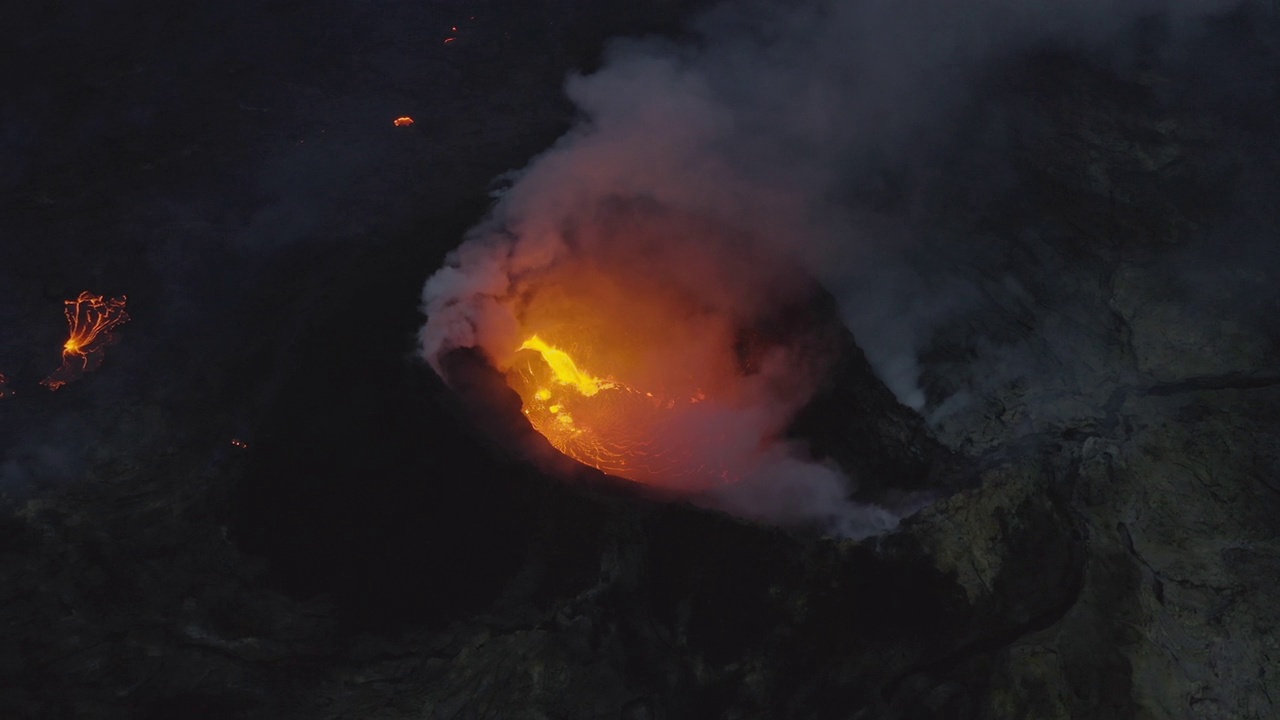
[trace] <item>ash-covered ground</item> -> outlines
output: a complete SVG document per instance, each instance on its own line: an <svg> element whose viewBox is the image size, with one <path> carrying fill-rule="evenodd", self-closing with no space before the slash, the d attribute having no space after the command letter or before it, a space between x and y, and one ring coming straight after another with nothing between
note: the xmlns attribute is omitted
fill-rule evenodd
<svg viewBox="0 0 1280 720"><path fill-rule="evenodd" d="M952 16L938 3L731 2L707 20L698 1L223 2L203 8L134 0L46 4L18 10L0 31L10 70L0 105L0 368L8 395L0 398L0 714L6 717L804 718L1273 717L1279 697L1280 541L1279 363L1280 13L1272 2L1075 3L1023 12L982 0ZM734 517L644 493L591 472L551 478L494 439L468 399L448 389L420 356L421 286L539 153L616 107L616 95L575 106L562 91L567 73L588 72L606 90L635 57L670 59L715 92L658 83L621 96L643 110L671 98L713 98L723 141L682 149L691 188L710 165L751 181L715 188L738 199L795 188L804 199L819 251L798 253L830 295L814 306L848 324L838 363L791 428L817 459L846 471L858 500L915 512L890 533L859 542ZM85 290L128 298L130 316L97 369L54 393L37 383L57 366L66 329L62 302ZM663 138L686 138L687 102L665 116L642 157L671 158ZM482 363L468 365L471 393L495 391ZM605 53L612 36L649 38Z"/></svg>

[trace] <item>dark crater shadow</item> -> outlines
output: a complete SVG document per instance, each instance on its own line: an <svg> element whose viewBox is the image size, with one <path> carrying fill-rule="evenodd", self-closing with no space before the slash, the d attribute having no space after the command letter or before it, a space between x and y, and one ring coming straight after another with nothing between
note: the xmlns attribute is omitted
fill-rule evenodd
<svg viewBox="0 0 1280 720"><path fill-rule="evenodd" d="M354 625L388 626L405 619L444 623L461 611L484 607L522 563L520 539L529 529L520 496L536 471L512 458L500 455L468 425L440 379L412 355L420 317L414 306L434 248L449 246L477 216L479 204L446 218L431 218L403 241L369 254L328 299L290 351L298 355L260 429L243 479L233 494L230 510L237 540L243 549L268 558L275 579L295 595L330 594Z"/></svg>

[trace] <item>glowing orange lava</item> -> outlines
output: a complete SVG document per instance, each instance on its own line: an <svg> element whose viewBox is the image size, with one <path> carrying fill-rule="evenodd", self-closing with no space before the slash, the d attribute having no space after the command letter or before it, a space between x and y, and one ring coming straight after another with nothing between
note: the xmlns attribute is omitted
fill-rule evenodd
<svg viewBox="0 0 1280 720"><path fill-rule="evenodd" d="M125 311L126 297L108 299L86 291L81 293L77 299L65 301L64 311L69 325L69 338L64 344L62 352L62 365L40 383L52 390L56 390L85 372L94 369L101 361L101 350L112 341L112 330L130 318Z"/></svg>
<svg viewBox="0 0 1280 720"><path fill-rule="evenodd" d="M397 127L404 127L413 125L415 121L414 121L412 117L407 116L403 116L395 119L392 123Z"/></svg>
<svg viewBox="0 0 1280 720"><path fill-rule="evenodd" d="M553 379L557 384L569 387L586 397L591 397L603 390L616 388L616 384L601 380L578 368L568 353L548 344L535 334L520 346L519 350L536 350L551 370Z"/></svg>
<svg viewBox="0 0 1280 720"><path fill-rule="evenodd" d="M645 281L581 275L575 285L554 285L543 289L525 310L527 336L514 349L506 370L507 383L522 397L522 411L536 430L564 454L613 475L652 485L690 490L735 479L740 448L728 448L724 438L735 433L727 420L741 380L731 354L723 350L733 347L726 328L680 312L680 304L653 294L645 305L624 300L635 295L626 286Z"/></svg>
<svg viewBox="0 0 1280 720"><path fill-rule="evenodd" d="M423 290L429 318L421 336L427 359L450 381L446 358L455 348L477 348L520 398L521 411L532 427L563 455L618 477L680 493L716 493L727 483L753 481L773 463L790 457L789 425L825 373L818 338L808 339L808 330L787 327L813 289L809 279L750 238L685 213L666 210L647 201L618 200L560 229L553 223L536 223L521 230L528 242L510 242L502 235L464 246ZM546 445L539 439L524 450L530 458L545 458Z"/></svg>
<svg viewBox="0 0 1280 720"><path fill-rule="evenodd" d="M517 353L517 363L508 374L509 382L523 398L523 411L535 428L562 452L579 461L615 475L643 482L661 482L686 473L674 457L665 456L673 450L656 441L664 420L674 419L678 403L673 399L656 396L613 379L600 378L578 364L569 352L534 335L523 342Z"/></svg>

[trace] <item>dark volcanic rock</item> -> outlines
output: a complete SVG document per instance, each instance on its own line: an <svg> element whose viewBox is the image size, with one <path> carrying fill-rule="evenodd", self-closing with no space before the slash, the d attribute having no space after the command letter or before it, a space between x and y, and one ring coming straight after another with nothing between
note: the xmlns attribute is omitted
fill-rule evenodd
<svg viewBox="0 0 1280 720"><path fill-rule="evenodd" d="M949 493L887 535L856 544L748 522L636 492L588 471L572 483L552 478L493 443L465 405L413 356L420 282L484 210L487 182L553 141L571 119L556 89L567 68L591 63L607 33L675 29L694 2L388 3L232 3L201 9L139 0L102 9L74 3L34 7L2 31L31 71L14 83L1 118L7 161L0 169L8 241L0 249L0 364L16 394L0 399L0 715L7 717L972 718L1275 717L1280 561L1280 396L1275 255L1280 59L1276 14L1262 2L1220 19L1179 59L1134 50L1110 65L1040 50L994 70L921 192L917 222L937 268L962 274L982 300L956 309L921 344L926 422L893 399L844 330L827 337L842 358L793 431L857 476L866 498L926 489ZM134 319L94 375L53 395L36 386L62 341L61 301L86 286L129 294ZM1007 164L1008 182L985 184L990 163ZM388 121L404 113L418 121L405 133ZM473 387L495 390L474 363Z"/></svg>

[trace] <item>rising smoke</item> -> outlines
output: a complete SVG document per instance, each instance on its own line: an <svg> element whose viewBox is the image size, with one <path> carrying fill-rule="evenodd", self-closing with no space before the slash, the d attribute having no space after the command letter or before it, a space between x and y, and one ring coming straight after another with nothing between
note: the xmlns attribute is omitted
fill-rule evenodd
<svg viewBox="0 0 1280 720"><path fill-rule="evenodd" d="M732 326L754 317L762 294L753 288L778 286L772 269L799 266L837 296L844 317L883 379L905 405L922 407L917 355L924 334L973 300L974 290L963 281L924 280L921 270L934 246L911 222L919 198L934 179L936 152L951 136L950 119L968 102L985 68L1049 44L1076 52L1116 55L1114 38L1138 21L1158 16L1174 38L1203 15L1228 7L1226 0L1043 0L772 2L740 0L726 3L700 18L689 41L625 40L612 44L598 73L570 77L565 90L581 114L573 129L519 173L487 218L424 286L423 353L434 367L454 347L479 347L500 370L508 366L526 328L529 295L545 284L571 281L561 270L583 262L619 262L689 299L699 312ZM711 497L714 505L741 515L785 521L835 517L843 534L861 536L892 526L895 517L848 502L849 481L833 469L808 461L803 450L776 439L813 388L803 382L749 410L760 416L737 440L752 469ZM690 224L641 241L596 227L618 205L653 207L655 215L689 218ZM1008 181L997 155L982 181L995 188ZM784 259L742 262L742 257Z"/></svg>

